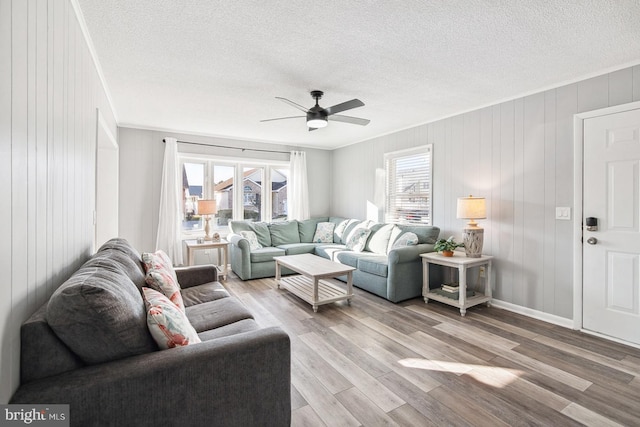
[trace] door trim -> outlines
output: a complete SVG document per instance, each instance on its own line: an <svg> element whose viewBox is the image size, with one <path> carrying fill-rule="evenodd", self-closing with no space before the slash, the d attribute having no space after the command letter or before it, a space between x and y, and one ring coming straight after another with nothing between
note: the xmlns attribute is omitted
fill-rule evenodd
<svg viewBox="0 0 640 427"><path fill-rule="evenodd" d="M583 329L583 274L582 240L583 196L584 189L583 184L584 161L583 157L584 145L584 135L583 128L585 119L614 114L637 109L640 109L640 101L629 103L581 113L574 114L574 185L573 246L573 329L579 330ZM611 336L606 338L613 339Z"/></svg>

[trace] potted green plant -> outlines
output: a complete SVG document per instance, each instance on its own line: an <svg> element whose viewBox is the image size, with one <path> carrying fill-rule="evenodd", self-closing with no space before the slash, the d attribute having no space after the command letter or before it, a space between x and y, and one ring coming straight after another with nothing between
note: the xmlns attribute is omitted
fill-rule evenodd
<svg viewBox="0 0 640 427"><path fill-rule="evenodd" d="M452 235L447 239L440 239L436 242L434 246L434 250L438 252L442 252L443 256L448 257L452 257L456 248L460 247L464 247L464 243L457 243Z"/></svg>

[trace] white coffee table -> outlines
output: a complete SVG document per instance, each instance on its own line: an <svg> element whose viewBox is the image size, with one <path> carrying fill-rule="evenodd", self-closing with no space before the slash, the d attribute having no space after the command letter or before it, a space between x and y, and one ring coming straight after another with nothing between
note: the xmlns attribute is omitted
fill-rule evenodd
<svg viewBox="0 0 640 427"><path fill-rule="evenodd" d="M312 305L314 312L317 312L318 306L346 299L349 305L353 294L353 286L352 273L356 268L331 261L321 257L310 254L293 255L274 257L276 264L276 280L278 288L283 287L295 295ZM281 278L281 266L286 267L301 274ZM334 278L347 274L346 291L340 286L340 282Z"/></svg>

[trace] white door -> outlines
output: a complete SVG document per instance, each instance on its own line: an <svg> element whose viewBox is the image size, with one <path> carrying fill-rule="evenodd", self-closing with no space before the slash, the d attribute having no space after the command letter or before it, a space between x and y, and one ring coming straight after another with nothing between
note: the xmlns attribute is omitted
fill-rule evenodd
<svg viewBox="0 0 640 427"><path fill-rule="evenodd" d="M585 227L583 234L583 328L640 345L640 183L639 179L640 159L640 109L584 119L584 166L583 223ZM588 232L585 221L589 217L598 218L597 230Z"/></svg>

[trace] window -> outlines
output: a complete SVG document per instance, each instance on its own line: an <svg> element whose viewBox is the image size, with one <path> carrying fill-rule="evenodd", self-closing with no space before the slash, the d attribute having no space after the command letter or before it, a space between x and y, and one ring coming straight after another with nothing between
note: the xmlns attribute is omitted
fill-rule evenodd
<svg viewBox="0 0 640 427"><path fill-rule="evenodd" d="M432 144L424 146L385 154L386 188L385 221L391 223L410 223L432 225L432 196L431 192L432 170Z"/></svg>
<svg viewBox="0 0 640 427"><path fill-rule="evenodd" d="M289 169L279 168L271 170L271 185L272 199L271 203L272 211L271 217L273 221L286 221L288 217L287 202L287 191L288 187L287 185L288 181Z"/></svg>
<svg viewBox="0 0 640 427"><path fill-rule="evenodd" d="M204 228L204 219L197 213L197 200L212 199L216 201L216 214L211 216L210 225L212 229L226 227L230 220L273 221L286 220L288 163L272 164L261 164L254 161L232 161L221 159L197 158L192 155L181 155L181 163L183 178L183 198L182 202L183 212L183 233L201 232ZM264 182L271 183L271 194L263 194L268 187L263 185ZM242 184L236 185L240 180Z"/></svg>

